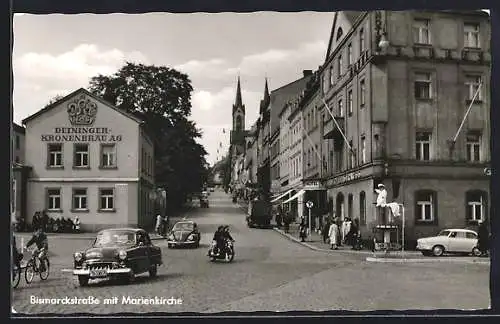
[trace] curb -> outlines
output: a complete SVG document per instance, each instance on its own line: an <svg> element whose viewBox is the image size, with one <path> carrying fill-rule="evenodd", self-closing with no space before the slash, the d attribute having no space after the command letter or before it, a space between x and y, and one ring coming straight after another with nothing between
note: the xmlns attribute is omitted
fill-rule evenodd
<svg viewBox="0 0 500 324"><path fill-rule="evenodd" d="M445 262L454 263L479 264L490 265L490 261L481 261L473 259L467 259L445 258L439 259L435 258L423 259L408 259L406 258L402 259L390 258L386 258L366 257L366 261L370 262L387 263L447 263Z"/></svg>
<svg viewBox="0 0 500 324"><path fill-rule="evenodd" d="M310 249L318 252L329 253L335 253L360 254L373 254L373 252L369 251L363 251L341 250L334 250L319 248L312 245L306 242L303 242L299 240L299 239L292 236L277 228L273 228L274 231L280 234L286 238L294 242L304 246Z"/></svg>

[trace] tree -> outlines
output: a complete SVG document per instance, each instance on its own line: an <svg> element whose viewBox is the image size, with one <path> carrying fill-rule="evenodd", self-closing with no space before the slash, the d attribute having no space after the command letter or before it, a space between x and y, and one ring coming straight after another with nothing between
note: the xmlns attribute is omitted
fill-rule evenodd
<svg viewBox="0 0 500 324"><path fill-rule="evenodd" d="M207 176L206 163L205 157L207 153L202 145L195 141L202 135L193 121L187 119L191 114L191 93L193 89L190 80L187 75L167 67L138 64L128 62L114 74L109 76L99 75L91 78L89 87L89 91L101 97L117 107L135 115L144 121L147 129L153 139L155 146L156 167L155 174L157 186L167 189L168 207L177 207L184 202L188 194L200 190Z"/></svg>

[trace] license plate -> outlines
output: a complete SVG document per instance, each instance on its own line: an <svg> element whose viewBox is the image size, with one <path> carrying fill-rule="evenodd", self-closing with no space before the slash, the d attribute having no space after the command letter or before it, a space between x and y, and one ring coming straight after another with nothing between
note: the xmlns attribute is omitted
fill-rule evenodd
<svg viewBox="0 0 500 324"><path fill-rule="evenodd" d="M107 270L103 269L98 269L100 270L91 270L90 272L90 276L93 277L106 277L107 275Z"/></svg>

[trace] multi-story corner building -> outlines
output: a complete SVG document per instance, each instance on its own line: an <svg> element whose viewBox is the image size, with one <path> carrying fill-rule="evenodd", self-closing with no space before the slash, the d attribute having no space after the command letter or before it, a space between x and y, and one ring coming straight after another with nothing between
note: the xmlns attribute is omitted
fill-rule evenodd
<svg viewBox="0 0 500 324"><path fill-rule="evenodd" d="M277 203L281 203L287 199L292 197L300 188L294 184L295 187L291 186L289 179L289 163L288 158L284 158L288 153L289 142L290 138L289 131L289 123L288 118L290 111L288 107L288 102L295 99L304 89L306 84L312 77L312 70L304 70L301 78L278 88L272 91L270 97L270 106L271 158L271 179L275 184L275 189L273 192L273 201ZM297 203L295 200L294 205L294 210L296 210Z"/></svg>
<svg viewBox="0 0 500 324"><path fill-rule="evenodd" d="M136 117L121 110L83 89L79 89L23 120L26 130L26 164L31 167L28 183L27 217L30 224L35 212L45 210L51 218L79 216L83 229L93 231L112 226L138 226L151 229L154 221L154 203L151 193L155 191L154 184L154 145L143 126L143 122Z"/></svg>
<svg viewBox="0 0 500 324"><path fill-rule="evenodd" d="M386 184L388 200L403 204L406 223L406 236L409 241L447 227L467 227L489 217L490 181L483 171L490 162L490 64L491 60L490 47L491 28L488 14L481 11L447 11L389 11L355 12L342 11L335 14L328 50L322 70L322 95L333 114L338 127L327 111L323 123L329 175L324 179L337 216L358 218L366 234L376 221L374 188L380 183ZM465 113L470 106L470 112L464 122Z"/></svg>
<svg viewBox="0 0 500 324"><path fill-rule="evenodd" d="M323 157L323 146L321 114L323 109L321 100L319 72L316 72L307 84L299 102L299 107L302 118L303 129L302 152L303 179L304 201L309 201L313 202L313 206L311 210L313 217L317 218L328 213L326 189L323 185L322 179L326 172L326 161ZM319 225L317 221L313 221L314 225Z"/></svg>
<svg viewBox="0 0 500 324"><path fill-rule="evenodd" d="M304 214L304 193L302 180L303 178L303 160L302 156L303 140L303 122L301 110L299 104L300 99L297 95L296 99L291 102L290 113L288 119L290 124L291 134L289 150L289 159L290 163L289 178L289 186L294 189L295 193L292 197L286 200L291 202L291 210L296 213L297 217L301 218Z"/></svg>

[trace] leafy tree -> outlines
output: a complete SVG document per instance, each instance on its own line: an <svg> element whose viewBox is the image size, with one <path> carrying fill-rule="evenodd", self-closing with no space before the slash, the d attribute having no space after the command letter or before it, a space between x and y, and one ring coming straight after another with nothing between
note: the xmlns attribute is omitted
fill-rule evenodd
<svg viewBox="0 0 500 324"><path fill-rule="evenodd" d="M185 200L188 194L200 190L208 175L205 157L207 153L202 145L195 141L202 135L193 121L187 119L191 114L191 93L193 89L190 80L187 75L167 67L138 64L128 62L113 75L98 75L90 79L89 91L99 96L119 108L131 113L144 120L147 129L155 143L156 168L155 173L157 185L167 190L168 207L179 207Z"/></svg>

